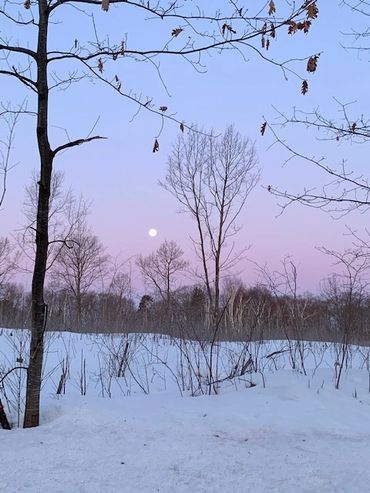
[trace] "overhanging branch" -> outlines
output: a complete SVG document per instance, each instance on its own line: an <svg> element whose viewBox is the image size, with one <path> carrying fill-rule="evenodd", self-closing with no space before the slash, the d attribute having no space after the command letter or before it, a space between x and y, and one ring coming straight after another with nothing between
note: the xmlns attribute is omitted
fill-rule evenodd
<svg viewBox="0 0 370 493"><path fill-rule="evenodd" d="M78 146L82 144L90 142L94 140L102 139L106 139L108 137L97 136L93 136L88 138L83 139L79 139L69 142L58 147L52 151L53 158L54 157L55 157L57 153L70 148Z"/></svg>
<svg viewBox="0 0 370 493"><path fill-rule="evenodd" d="M37 55L33 50L23 47L14 46L5 44L0 44L0 50L2 50L10 52L14 52L22 54L24 54L31 57L35 60L37 60Z"/></svg>
<svg viewBox="0 0 370 493"><path fill-rule="evenodd" d="M0 70L0 75L4 75L11 76L16 78L25 85L29 88L35 92L37 92L37 84L31 79L22 75L16 71L2 70Z"/></svg>

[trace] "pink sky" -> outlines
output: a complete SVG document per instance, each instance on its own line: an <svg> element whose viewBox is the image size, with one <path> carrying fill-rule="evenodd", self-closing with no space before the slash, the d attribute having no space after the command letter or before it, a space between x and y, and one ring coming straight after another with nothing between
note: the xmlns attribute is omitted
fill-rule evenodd
<svg viewBox="0 0 370 493"><path fill-rule="evenodd" d="M316 291L322 278L332 270L329 259L314 248L322 245L339 250L351 244L349 238L344 236L346 223L362 230L368 222L366 215L357 215L334 221L327 214L295 205L280 216L276 200L260 187L269 184L279 185L283 189L299 189L320 179L316 171L294 164L282 169L285 154L276 147L270 148L272 135L260 136L259 129L264 117L273 122L276 117L274 106L289 113L294 105L308 111L319 106L325 112L338 117L333 95L343 102L358 100L358 113L369 111L368 86L368 64L340 47L340 31L347 31L349 20L349 12L320 4L320 15L310 34L291 40L283 38L272 47L274 57L282 59L297 55L301 57L322 51L317 72L310 80L310 91L304 98L300 93L298 80L291 78L286 82L277 68L268 66L248 52L249 61L245 63L237 53L219 57L215 54L207 62L207 74L199 74L186 64L178 63L164 64L162 69L170 97L155 77L147 78L146 67L142 77L134 64L128 65L128 71L121 74L125 82L135 84L145 94L153 94L158 102L176 111L178 117L222 132L227 124L233 123L240 132L256 142L262 174L261 182L252 195L238 221L244 227L237 238L240 245L252 245L247 255L253 260L277 268L281 259L288 254L295 258L301 275L301 288ZM151 252L165 239L177 240L189 258L193 255L189 235L193 233L193 226L189 218L178 214L176 201L158 186L158 180L164 178L168 153L178 129L167 124L160 138L160 153L152 154L153 141L161 124L155 117L142 113L130 123L136 109L105 88L84 82L63 92L55 92L52 97L52 141L57 144L65 138L64 127L73 139L87 134L99 116L96 132L110 138L106 141L96 142L65 153L56 161L56 167L64 171L67 185L93 202L90 220L93 230L113 255L120 253L123 258ZM24 189L38 163L34 139L34 130L31 120L20 125L14 149L14 158L19 164L10 174L8 193L0 218L0 235L10 235L22 225L21 203ZM366 166L366 147L320 142L314 133L301 129L281 130L283 136L303 153L327 156L330 163L345 158L360 166ZM8 99L21 100L23 92L11 82L0 79ZM256 279L252 265L245 261L240 267L240 276L248 283ZM66 44L72 44L75 36L72 29L66 33L60 25L54 43L63 35ZM149 227L156 227L160 233L153 240L147 233ZM104 14L97 12L97 22L106 22ZM354 76L356 81L355 95L347 89L353 87ZM114 19L118 26L122 20L118 14Z"/></svg>

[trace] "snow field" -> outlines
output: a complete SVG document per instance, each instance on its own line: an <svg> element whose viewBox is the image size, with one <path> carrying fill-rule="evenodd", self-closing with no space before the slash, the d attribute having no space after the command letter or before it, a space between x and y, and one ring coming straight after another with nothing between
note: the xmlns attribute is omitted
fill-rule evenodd
<svg viewBox="0 0 370 493"><path fill-rule="evenodd" d="M112 346L104 346L98 336L82 336L74 334L52 334L48 346L42 404L42 425L37 429L0 431L1 447L0 490L6 492L121 493L152 492L241 492L321 493L344 492L353 493L370 491L370 409L369 376L366 364L367 348L352 348L339 391L334 388L335 349L320 343L312 344L307 353L305 368L307 375L291 369L287 352L277 355L275 362L266 355L288 346L284 341L267 342L259 347L259 371L220 383L219 395L200 395L192 398L190 386L180 392L182 380L178 375L180 359L178 345L165 337L132 335L129 366L122 377L111 377L110 399L100 376L109 380ZM14 346L27 352L27 333L3 331L0 337L0 372L14 363L17 357ZM238 345L229 343L220 348L220 376L228 374L230 353ZM69 357L69 367L64 394L56 396L63 361ZM86 395L81 395L81 376L84 372L85 360ZM9 375L15 390L21 369ZM10 409L9 414L14 424L17 419L16 406ZM8 398L14 402L15 398L7 383ZM119 347L120 338L115 335L114 348ZM255 356L257 347L250 346L250 355ZM249 381L257 385L250 388Z"/></svg>

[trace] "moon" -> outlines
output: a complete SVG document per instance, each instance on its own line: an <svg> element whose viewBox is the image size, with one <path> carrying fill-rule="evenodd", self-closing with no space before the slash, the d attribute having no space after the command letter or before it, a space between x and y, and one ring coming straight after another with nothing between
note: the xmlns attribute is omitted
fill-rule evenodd
<svg viewBox="0 0 370 493"><path fill-rule="evenodd" d="M158 232L156 228L150 228L148 231L148 235L153 238L157 236Z"/></svg>

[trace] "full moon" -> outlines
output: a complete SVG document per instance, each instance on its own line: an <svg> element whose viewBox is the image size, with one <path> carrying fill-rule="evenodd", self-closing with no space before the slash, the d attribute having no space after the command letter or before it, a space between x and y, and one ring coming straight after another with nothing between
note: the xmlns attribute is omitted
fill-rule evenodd
<svg viewBox="0 0 370 493"><path fill-rule="evenodd" d="M153 228L150 228L148 232L148 234L149 236L154 238L155 237L156 237L158 233L157 229Z"/></svg>

